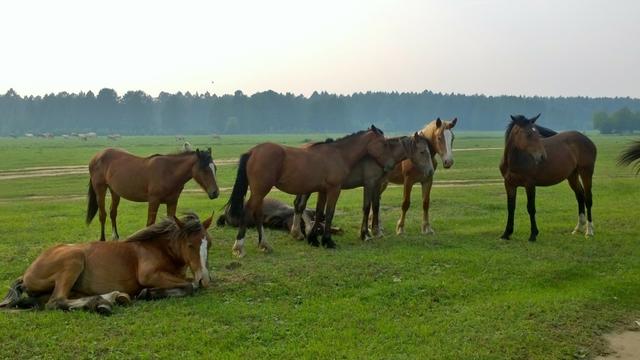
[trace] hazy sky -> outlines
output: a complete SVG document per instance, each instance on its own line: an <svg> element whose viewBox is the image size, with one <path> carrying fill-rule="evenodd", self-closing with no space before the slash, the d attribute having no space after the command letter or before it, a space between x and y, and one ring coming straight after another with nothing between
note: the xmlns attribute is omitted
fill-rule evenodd
<svg viewBox="0 0 640 360"><path fill-rule="evenodd" d="M309 95L313 90L343 93L372 90L421 91L425 89L441 92L531 95L640 96L640 0L554 0L520 1L516 0L382 1L371 0L309 1L300 0L226 1L145 1L134 0L86 1L57 0L53 1L5 1L0 6L0 93L12 87L21 95L64 91L75 92L111 87L121 93L141 89L155 96L160 90L223 93L240 89L249 94L270 89Z"/></svg>

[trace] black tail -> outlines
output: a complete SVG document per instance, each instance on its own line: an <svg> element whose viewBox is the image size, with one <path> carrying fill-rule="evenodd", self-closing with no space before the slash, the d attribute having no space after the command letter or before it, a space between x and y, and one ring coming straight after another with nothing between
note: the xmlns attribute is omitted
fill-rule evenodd
<svg viewBox="0 0 640 360"><path fill-rule="evenodd" d="M242 219L244 218L244 199L248 189L248 179L246 171L247 162L250 157L250 153L245 153L240 158L236 179L229 202L230 206L229 213L233 218Z"/></svg>
<svg viewBox="0 0 640 360"><path fill-rule="evenodd" d="M92 185L91 180L89 181L88 192L88 203L86 217L86 224L89 225L96 214L98 210L98 206L97 197Z"/></svg>
<svg viewBox="0 0 640 360"><path fill-rule="evenodd" d="M634 166L638 174L640 171L640 155L640 140L636 140L638 141L633 142L630 146L621 153L618 158L618 164L622 166L628 166L634 162L638 162Z"/></svg>
<svg viewBox="0 0 640 360"><path fill-rule="evenodd" d="M13 307L20 302L23 291L23 280L21 276L12 284L7 294L4 298L0 303L0 308L8 308Z"/></svg>
<svg viewBox="0 0 640 360"><path fill-rule="evenodd" d="M223 215L220 215L218 219L217 218L216 226L218 227L222 227L226 225L226 217L223 213Z"/></svg>

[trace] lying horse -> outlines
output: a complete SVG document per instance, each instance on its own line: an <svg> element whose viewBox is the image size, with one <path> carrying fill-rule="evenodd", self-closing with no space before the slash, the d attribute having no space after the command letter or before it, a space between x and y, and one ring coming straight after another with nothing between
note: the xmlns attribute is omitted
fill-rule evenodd
<svg viewBox="0 0 640 360"><path fill-rule="evenodd" d="M122 242L96 242L55 246L44 251L12 286L8 294L0 304L0 308L31 307L46 303L45 309L84 309L110 315L114 303L129 304L132 296L142 299L155 299L170 296L184 296L192 293L200 286L207 287L210 281L207 259L211 241L207 231L212 221L212 216L201 223L196 215L190 214L182 218L167 219L137 232ZM185 278L188 267L194 275L194 280Z"/></svg>
<svg viewBox="0 0 640 360"><path fill-rule="evenodd" d="M174 217L176 213L177 203L186 182L192 178L208 193L210 200L219 197L219 190L216 180L216 167L212 159L211 148L206 151L192 151L188 150L178 154L166 155L155 155L145 158L138 157L122 150L108 148L97 153L90 162L89 167L90 179L88 193L88 205L86 219L88 225L99 211L99 217L101 225L101 235L100 240L105 241L105 223L106 219L105 200L107 188L111 194L111 202L110 217L112 225L113 238L118 239L116 219L120 197L137 202L148 202L147 226L154 224L159 204L166 204L168 217Z"/></svg>
<svg viewBox="0 0 640 360"><path fill-rule="evenodd" d="M429 141L429 149L432 159L434 171L429 174L425 173L420 169L410 160L405 160L398 164L388 176L389 182L404 185L403 193L402 212L396 226L396 234L402 234L404 230L406 214L410 206L411 193L414 183L421 182L422 196L423 217L421 229L423 234L434 234L435 232L431 226L429 218L430 194L433 182L433 175L437 167L436 155L439 155L443 163L445 169L450 168L454 162L452 150L454 137L452 130L455 126L457 122L457 117L450 121L442 121L439 117L425 126L419 133ZM385 182L382 192L386 188L387 184Z"/></svg>
<svg viewBox="0 0 640 360"><path fill-rule="evenodd" d="M386 179L386 172L376 161L369 156L365 156L354 166L342 185L342 189L351 189L363 186L363 202L360 238L364 240L370 239L368 228L368 218L372 212L372 228L375 236L380 235L379 218L380 195L383 183ZM407 159L425 176L431 176L434 170L429 151L429 144L427 139L416 133L412 136L406 136L387 139L389 155L395 164ZM294 225L291 229L291 235L298 239L302 237L298 220L305 209L309 194L296 196L295 202L296 216L293 221ZM318 202L324 201L319 195Z"/></svg>
<svg viewBox="0 0 640 360"><path fill-rule="evenodd" d="M263 206L262 210L263 216L263 226L269 228L290 231L294 222L294 208L281 201L271 198L265 197L263 201ZM224 226L227 224L235 227L239 227L240 221L238 218L234 218L230 213L229 208L229 203L224 208L224 214L219 217L217 221L217 226ZM315 211L306 208L301 217L302 223L302 228L305 233L309 233L312 227L315 216ZM251 217L247 221L247 226L250 227L256 226ZM341 233L341 229L337 228L330 229L333 234Z"/></svg>
<svg viewBox="0 0 640 360"><path fill-rule="evenodd" d="M586 236L593 236L594 232L591 210L592 204L592 176L594 171L596 156L596 147L590 139L578 131L570 131L559 133L534 124L541 114L529 119L521 115L511 117L511 121L505 133L505 146L500 168L507 196L508 214L507 224L501 239L509 240L514 228L514 216L517 187L521 186L525 187L527 196L527 209L530 217L531 229L529 241L535 241L539 232L536 224L535 191L535 186L548 186L556 184L566 179L573 190L578 204L578 223L573 231L573 234L584 231ZM587 213L585 220L585 204Z"/></svg>
<svg viewBox="0 0 640 360"><path fill-rule="evenodd" d="M253 217L258 232L259 248L267 252L272 250L264 236L262 207L263 199L274 186L287 193L296 195L317 192L326 197L326 202L316 208L316 217L321 218L325 215L325 226L321 243L328 248L335 248L330 231L336 203L340 193L342 184L355 164L367 154L371 155L379 164L389 170L393 167L393 161L386 150L387 145L382 131L372 125L370 129L353 134L340 139L316 143L304 148L291 147L272 143L264 143L257 145L241 156L230 200L230 212L233 217L240 219L239 229L233 249L235 255L244 257L244 240L248 218ZM249 187L251 194L245 205L244 198ZM316 240L310 243L315 246L321 245Z"/></svg>

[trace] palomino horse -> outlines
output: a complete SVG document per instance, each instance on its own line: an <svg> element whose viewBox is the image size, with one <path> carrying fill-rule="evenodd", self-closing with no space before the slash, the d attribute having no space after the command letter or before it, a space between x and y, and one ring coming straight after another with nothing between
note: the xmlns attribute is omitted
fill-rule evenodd
<svg viewBox="0 0 640 360"><path fill-rule="evenodd" d="M342 189L351 189L363 186L363 215L360 234L361 240L369 240L368 221L370 213L372 213L372 228L375 236L380 235L379 222L380 191L387 174L377 162L369 156L365 156L354 166L342 185ZM406 136L387 139L389 155L395 164L408 159L423 176L431 176L434 170L429 148L429 143L425 138L416 133L412 136ZM295 238L301 239L299 220L310 194L296 196L295 202L296 216L294 220L294 224L291 230L291 235ZM323 200L319 196L319 202Z"/></svg>
<svg viewBox="0 0 640 360"><path fill-rule="evenodd" d="M584 231L586 236L593 236L594 232L591 210L592 204L592 197L591 188L596 156L596 148L593 142L580 132L570 131L559 133L534 124L541 114L539 114L533 118L529 119L521 115L511 117L511 121L505 133L505 144L504 153L500 166L500 170L504 180L508 203L508 215L507 224L501 239L509 239L514 230L514 216L517 187L521 186L525 187L527 195L527 209L530 217L531 229L529 241L535 241L539 232L537 226L535 216L535 187L554 185L566 179L573 190L578 204L578 213L579 219L573 233ZM587 212L587 219L585 219L585 204Z"/></svg>
<svg viewBox="0 0 640 360"><path fill-rule="evenodd" d="M201 223L196 215L189 214L181 219L166 219L137 232L122 242L95 242L79 244L60 245L47 249L31 264L23 275L14 283L5 299L0 303L0 307L35 307L46 301L46 309L84 309L110 315L113 303L128 304L132 296L142 299L153 299L170 296L182 296L190 294L200 286L207 287L210 281L207 259L211 241L207 231L212 221L212 216ZM194 279L186 279L187 267L194 274Z"/></svg>
<svg viewBox="0 0 640 360"><path fill-rule="evenodd" d="M422 195L423 217L421 229L423 234L434 234L435 232L430 224L429 217L429 212L430 194L433 182L433 171L429 176L421 171L409 160L404 160L394 168L392 172L388 175L389 182L404 185L403 195L402 212L396 226L396 234L402 234L404 230L406 214L410 206L411 192L414 184L420 181L422 188ZM436 154L439 155L445 168L450 168L454 162L452 150L454 135L451 129L457 124L457 117L450 121L443 121L438 118L425 126L419 133L429 141L429 150L432 157L434 172L437 167ZM384 183L382 191L385 189L387 184Z"/></svg>
<svg viewBox="0 0 640 360"><path fill-rule="evenodd" d="M620 155L618 159L618 164L624 166L630 165L635 162L634 166L637 173L640 173L640 157L640 140L636 140L625 149Z"/></svg>
<svg viewBox="0 0 640 360"><path fill-rule="evenodd" d="M229 202L231 215L241 220L233 251L238 256L244 256L244 240L247 224L247 217L253 217L259 236L259 248L268 253L271 249L264 236L262 207L263 199L274 186L283 191L293 195L319 192L326 197L326 208L316 208L316 217L326 214L322 244L328 248L334 248L335 244L331 238L331 225L336 203L340 193L342 183L352 168L360 159L369 154L389 171L393 166L393 160L387 155L385 138L382 131L373 126L368 130L358 132L340 139L316 143L305 148L297 148L271 143L264 143L257 145L241 156L236 179ZM245 206L244 197L249 187L251 194ZM317 239L312 245L319 246Z"/></svg>
<svg viewBox="0 0 640 360"><path fill-rule="evenodd" d="M175 217L177 202L186 182L193 178L208 195L210 199L216 199L220 193L216 180L216 167L212 159L211 148L206 151L186 151L177 154L165 155L156 154L146 158L139 157L118 149L108 148L97 153L89 163L90 179L88 193L88 205L86 219L88 225L99 211L99 217L101 225L101 235L100 240L105 241L105 223L106 219L105 202L105 196L108 188L111 194L111 202L110 217L112 225L113 239L119 239L116 222L117 210L121 197L135 202L148 202L148 209L147 226L155 222L159 204L166 204L168 217Z"/></svg>

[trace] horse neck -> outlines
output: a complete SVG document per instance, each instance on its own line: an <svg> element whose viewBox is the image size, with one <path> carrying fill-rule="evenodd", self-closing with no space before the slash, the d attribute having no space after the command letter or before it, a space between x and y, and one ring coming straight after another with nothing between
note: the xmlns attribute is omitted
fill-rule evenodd
<svg viewBox="0 0 640 360"><path fill-rule="evenodd" d="M366 138L366 135L361 135L351 141L341 140L336 141L338 142L327 144L338 150L342 159L350 166L348 167L353 167L357 161L364 157L367 153L367 147L370 141L370 140Z"/></svg>
<svg viewBox="0 0 640 360"><path fill-rule="evenodd" d="M434 156L439 153L438 149L436 149L434 145L436 142L436 132L437 126L436 128L435 122L431 122L420 131L421 135L427 139L428 143L429 150L432 157L436 157Z"/></svg>
<svg viewBox="0 0 640 360"><path fill-rule="evenodd" d="M167 156L165 160L170 166L172 170L171 172L175 177L177 181L183 184L190 180L192 177L192 169L194 165L197 160L197 155L189 153L187 154L183 154L171 156Z"/></svg>
<svg viewBox="0 0 640 360"><path fill-rule="evenodd" d="M518 148L513 144L513 140L509 137L505 145L503 157L503 163L508 166L509 171L516 172L524 172L528 169L535 167L535 163L530 155L525 151Z"/></svg>
<svg viewBox="0 0 640 360"><path fill-rule="evenodd" d="M177 239L173 238L168 234L164 235L154 239L145 240L145 241L134 242L137 246L142 248L146 251L155 251L161 253L163 256L171 261L173 266L177 268L183 267L185 264L181 256L179 243Z"/></svg>
<svg viewBox="0 0 640 360"><path fill-rule="evenodd" d="M405 137L401 137L391 138L387 139L387 144L389 145L391 152L391 156L395 163L397 163L407 159L410 155L410 152L406 143L408 137L404 136Z"/></svg>

